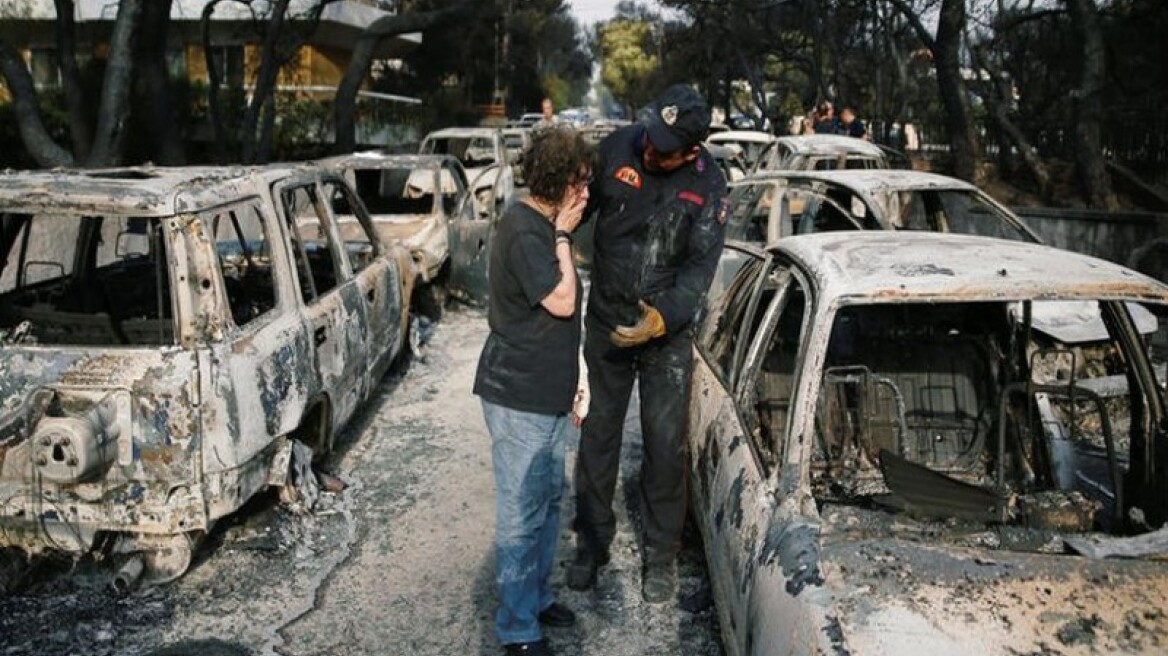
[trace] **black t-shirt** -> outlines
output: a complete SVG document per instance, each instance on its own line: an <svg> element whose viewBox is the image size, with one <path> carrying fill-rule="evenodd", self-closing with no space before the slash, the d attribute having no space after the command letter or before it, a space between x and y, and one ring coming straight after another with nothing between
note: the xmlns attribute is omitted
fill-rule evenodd
<svg viewBox="0 0 1168 656"><path fill-rule="evenodd" d="M516 410L546 414L563 414L571 411L577 385L581 288L578 278L576 308L572 317L562 319L552 316L540 303L559 283L561 276L555 252L555 231L552 223L525 203L516 202L507 207L492 239L489 269L488 321L491 330L480 356L473 392L489 402Z"/></svg>

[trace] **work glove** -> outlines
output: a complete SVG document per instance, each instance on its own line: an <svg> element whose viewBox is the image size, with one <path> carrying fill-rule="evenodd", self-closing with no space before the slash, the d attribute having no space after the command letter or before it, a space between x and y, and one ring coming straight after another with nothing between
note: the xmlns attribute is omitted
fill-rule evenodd
<svg viewBox="0 0 1168 656"><path fill-rule="evenodd" d="M626 348L639 345L666 334L666 329L664 319L658 310L644 301L639 302L641 315L637 323L631 326L618 326L609 336L611 342L617 346Z"/></svg>

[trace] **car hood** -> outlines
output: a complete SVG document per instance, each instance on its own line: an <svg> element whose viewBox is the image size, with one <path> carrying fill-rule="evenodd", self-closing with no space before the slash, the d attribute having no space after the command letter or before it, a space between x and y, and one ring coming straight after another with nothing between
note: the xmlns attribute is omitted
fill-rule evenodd
<svg viewBox="0 0 1168 656"><path fill-rule="evenodd" d="M829 625L852 654L909 656L913 654L1056 654L1145 653L1163 650L1168 643L1168 563L1148 560L1093 560L1071 555L980 549L886 537L855 539L846 531L824 538L821 566L832 601L827 612Z"/></svg>

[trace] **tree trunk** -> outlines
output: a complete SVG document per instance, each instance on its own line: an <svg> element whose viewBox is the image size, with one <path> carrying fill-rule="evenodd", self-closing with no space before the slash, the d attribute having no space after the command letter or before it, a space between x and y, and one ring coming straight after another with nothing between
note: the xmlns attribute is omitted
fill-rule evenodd
<svg viewBox="0 0 1168 656"><path fill-rule="evenodd" d="M450 20L468 11L473 3L464 1L445 9L432 11L390 15L377 19L365 29L354 48L348 66L338 87L334 100L335 151L339 153L353 152L356 144L356 131L355 124L356 100L362 83L368 74L376 47L382 39L399 34L426 30Z"/></svg>
<svg viewBox="0 0 1168 656"><path fill-rule="evenodd" d="M274 92L279 70L279 64L276 51L277 43L282 31L290 0L276 0L272 6L272 12L269 17L262 46L260 63L252 93L252 97L244 111L240 133L242 148L241 156L244 164L257 163L257 130L262 108L266 102L274 102Z"/></svg>
<svg viewBox="0 0 1168 656"><path fill-rule="evenodd" d="M104 77L93 148L85 164L91 167L115 166L121 163L124 151L133 65L133 44L139 25L144 0L120 0L116 19L110 41L110 48Z"/></svg>
<svg viewBox="0 0 1168 656"><path fill-rule="evenodd" d="M138 106L143 113L152 145L151 160L162 165L182 165L185 161L182 138L173 109L166 56L167 36L172 0L148 0L143 9L141 38L138 49L140 67L138 73Z"/></svg>
<svg viewBox="0 0 1168 656"><path fill-rule="evenodd" d="M1118 209L1118 203L1112 190L1103 155L1101 128L1103 113L1102 93L1104 89L1106 70L1106 54L1102 31L1094 0L1066 0L1073 27L1082 46L1081 53L1079 88L1072 93L1074 101L1074 149L1077 173L1087 202L1091 207L1111 210Z"/></svg>
<svg viewBox="0 0 1168 656"><path fill-rule="evenodd" d="M36 89L30 74L20 53L4 41L0 41L0 73L4 78L12 99L12 103L22 141L27 151L40 166L47 168L62 166L72 166L74 162L73 156L55 142L49 134L43 122L39 108Z"/></svg>
<svg viewBox="0 0 1168 656"><path fill-rule="evenodd" d="M1012 81L1002 75L1001 71L990 65L983 48L974 48L972 52L975 68L989 72L990 82L987 92L981 95L992 119L998 128L1015 148L1022 159L1023 164L1034 180L1040 197L1045 201L1051 200L1051 181L1048 169L1023 131L1009 116L1013 93ZM1004 139L1000 144L999 161L1000 173L1005 173L1009 150Z"/></svg>
<svg viewBox="0 0 1168 656"><path fill-rule="evenodd" d="M222 0L210 0L203 8L201 16L201 41L203 49L205 65L208 73L208 112L211 123L214 155L216 161L222 163L229 161L227 144L229 140L224 126L220 102L220 86L222 82L219 69L215 64L213 53L213 45L211 39L211 21L215 8Z"/></svg>
<svg viewBox="0 0 1168 656"><path fill-rule="evenodd" d="M979 150L966 88L961 76L960 47L966 21L965 0L943 0L940 11L936 36L932 50L940 97L946 113L946 125L949 139L954 175L971 182L975 180Z"/></svg>
<svg viewBox="0 0 1168 656"><path fill-rule="evenodd" d="M55 0L55 38L58 55L62 89L68 114L74 156L83 162L88 156L92 146L92 117L85 99L76 54L75 39L74 0Z"/></svg>

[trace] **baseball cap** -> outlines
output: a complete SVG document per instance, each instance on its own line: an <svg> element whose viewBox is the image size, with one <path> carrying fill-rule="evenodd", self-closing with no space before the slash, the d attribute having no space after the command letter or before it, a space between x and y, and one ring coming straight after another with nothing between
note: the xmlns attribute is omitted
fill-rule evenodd
<svg viewBox="0 0 1168 656"><path fill-rule="evenodd" d="M690 147L701 141L708 135L711 116L708 106L703 98L692 88L682 83L668 88L654 104L652 112L646 121L648 136L655 149L667 153Z"/></svg>

